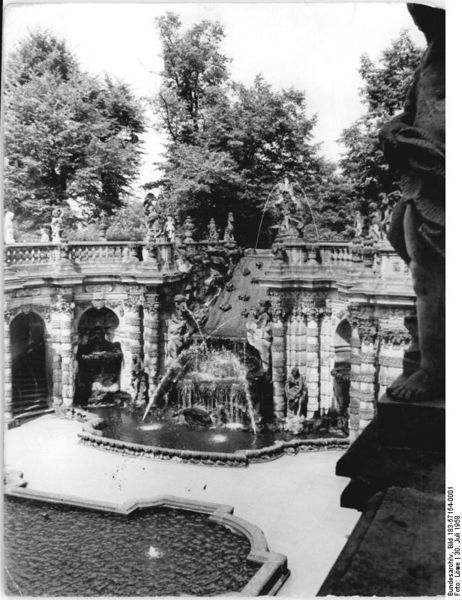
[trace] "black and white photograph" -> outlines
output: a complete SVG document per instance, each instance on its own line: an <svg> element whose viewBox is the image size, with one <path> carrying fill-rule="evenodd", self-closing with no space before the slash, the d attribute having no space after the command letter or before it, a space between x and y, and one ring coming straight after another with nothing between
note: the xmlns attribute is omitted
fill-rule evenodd
<svg viewBox="0 0 462 600"><path fill-rule="evenodd" d="M446 353L446 7L443 0L416 2L183 3L139 2L4 2L2 35L1 152L3 301L2 400L3 418L2 593L12 597L165 597L278 596L282 598L460 596L460 519L457 482L446 468L446 443L457 423L458 390L446 383L447 370L457 378L457 343ZM451 312L449 338L452 343L460 317Z"/></svg>

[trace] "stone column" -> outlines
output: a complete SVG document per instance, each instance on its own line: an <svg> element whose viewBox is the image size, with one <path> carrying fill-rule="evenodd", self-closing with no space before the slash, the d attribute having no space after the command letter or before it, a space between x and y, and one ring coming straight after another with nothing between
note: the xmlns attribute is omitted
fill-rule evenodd
<svg viewBox="0 0 462 600"><path fill-rule="evenodd" d="M327 411L332 407L334 402L333 393L333 379L331 373L334 363L334 359L332 347L332 319L330 310L326 310L322 316L320 327L320 406L322 411Z"/></svg>
<svg viewBox="0 0 462 600"><path fill-rule="evenodd" d="M7 309L4 313L4 341L3 364L3 383L4 405L4 416L6 422L13 417L13 405L12 368L11 345L10 323L12 315Z"/></svg>
<svg viewBox="0 0 462 600"><path fill-rule="evenodd" d="M296 351L295 347L296 339L296 319L293 313L287 318L286 333L286 352L287 360L286 371L289 372L292 368L296 366Z"/></svg>
<svg viewBox="0 0 462 600"><path fill-rule="evenodd" d="M306 307L307 322L306 353L307 374L306 383L307 383L308 395L307 418L312 418L315 413L319 410L320 406L319 399L320 401L319 377L320 373L319 354L319 310L313 306Z"/></svg>
<svg viewBox="0 0 462 600"><path fill-rule="evenodd" d="M286 328L281 298L277 295L273 295L271 299L272 303L273 333L273 340L271 348L273 389L273 411L276 418L284 418L286 411L285 384L286 380Z"/></svg>
<svg viewBox="0 0 462 600"><path fill-rule="evenodd" d="M141 359L142 345L142 337L140 308L143 302L143 298L139 287L133 286L128 289L127 297L124 301L123 319L120 325L119 337L123 354L123 360L120 379L120 387L122 391L132 394L132 374L133 360L135 356Z"/></svg>
<svg viewBox="0 0 462 600"><path fill-rule="evenodd" d="M61 322L59 310L56 310L56 305L52 305L50 313L50 341L52 356L52 395L53 407L57 413L59 412L62 402L62 389L61 366L62 362L61 355Z"/></svg>
<svg viewBox="0 0 462 600"><path fill-rule="evenodd" d="M73 404L74 396L74 385L75 379L73 349L72 345L73 335L74 303L68 303L67 308L61 315L61 327L60 332L61 350L62 390L62 399L64 407L67 408Z"/></svg>
<svg viewBox="0 0 462 600"><path fill-rule="evenodd" d="M404 328L391 328L383 327L380 331L380 347L378 359L379 367L378 379L379 385L379 397L386 393L386 389L401 375L403 368L403 358L405 350L411 341L411 337L408 331Z"/></svg>
<svg viewBox="0 0 462 600"><path fill-rule="evenodd" d="M148 392L150 402L155 391L157 377L159 369L159 320L160 296L157 294L151 293L146 295L143 311L144 351L144 369L148 376Z"/></svg>
<svg viewBox="0 0 462 600"><path fill-rule="evenodd" d="M352 362L352 372L350 392L350 408L354 397L355 402L354 407L355 411L359 407L359 412L357 424L358 428L356 433L360 433L372 420L376 411L377 389L378 342L377 335L377 322L374 318L361 316L357 320L357 329L360 341L359 364L356 362L354 370Z"/></svg>
<svg viewBox="0 0 462 600"><path fill-rule="evenodd" d="M306 320L304 315L301 309L297 309L296 314L297 329L296 332L296 358L297 356L296 366L300 368L300 373L306 378L306 361L305 342L307 334L306 329Z"/></svg>
<svg viewBox="0 0 462 600"><path fill-rule="evenodd" d="M72 406L74 398L74 383L75 375L74 370L73 349L72 345L73 339L73 326L75 305L70 295L64 298L63 294L59 293L51 307L50 320L51 333L49 338L52 346L53 362L53 406L58 413Z"/></svg>
<svg viewBox="0 0 462 600"><path fill-rule="evenodd" d="M357 323L352 323L351 350L350 392L349 419L349 426L350 438L353 442L359 435L360 431L360 417L361 389L360 385L361 363L361 342Z"/></svg>

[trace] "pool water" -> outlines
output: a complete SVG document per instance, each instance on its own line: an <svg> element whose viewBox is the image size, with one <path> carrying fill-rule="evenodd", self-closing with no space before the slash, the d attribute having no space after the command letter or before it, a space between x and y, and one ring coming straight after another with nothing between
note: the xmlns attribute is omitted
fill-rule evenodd
<svg viewBox="0 0 462 600"><path fill-rule="evenodd" d="M255 435L248 431L223 427L208 428L198 427L193 427L168 420L161 420L149 415L143 423L142 419L143 412L123 410L117 407L101 408L92 407L89 411L102 417L107 422L107 427L103 429L103 435L109 438L146 445L172 449L230 453L241 450L262 448L270 446L277 440L285 441L294 437L282 432L274 433L268 432Z"/></svg>
<svg viewBox="0 0 462 600"><path fill-rule="evenodd" d="M248 540L209 520L206 515L177 509L161 508L137 510L128 516L39 502L35 502L6 498L4 504L4 555L6 592L13 595L42 596L138 596L216 595L242 590L260 566L245 560L251 549Z"/></svg>

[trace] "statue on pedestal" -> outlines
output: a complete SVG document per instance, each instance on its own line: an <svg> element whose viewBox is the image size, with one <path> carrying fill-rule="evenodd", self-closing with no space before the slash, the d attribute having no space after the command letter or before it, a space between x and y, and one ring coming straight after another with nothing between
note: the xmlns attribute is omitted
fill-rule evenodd
<svg viewBox="0 0 462 600"><path fill-rule="evenodd" d="M232 212L228 212L228 219L226 227L224 233L224 241L227 242L235 242L234 233L234 216Z"/></svg>
<svg viewBox="0 0 462 600"><path fill-rule="evenodd" d="M50 225L51 229L51 235L53 243L62 243L62 235L64 227L63 226L63 212L64 212L62 208L54 208L52 212L52 217Z"/></svg>
<svg viewBox="0 0 462 600"><path fill-rule="evenodd" d="M13 222L14 218L14 213L11 211L6 211L4 214L4 243L9 244L15 243L14 234Z"/></svg>
<svg viewBox="0 0 462 600"><path fill-rule="evenodd" d="M215 219L211 217L208 227L208 242L213 243L217 243L219 240L219 234L216 225Z"/></svg>
<svg viewBox="0 0 462 600"><path fill-rule="evenodd" d="M391 167L400 172L402 197L393 210L388 236L392 245L409 266L417 299L417 318L418 344L420 351L420 367L412 373L404 373L388 389L389 396L393 399L404 401L417 401L434 400L442 397L444 393L445 361L445 11L420 4L409 4L408 8L417 26L425 35L428 45L408 93L403 112L383 127L379 133L384 153Z"/></svg>
<svg viewBox="0 0 462 600"><path fill-rule="evenodd" d="M285 387L285 393L287 401L288 411L288 416L306 416L308 396L306 386L303 378L299 371L298 367L293 367L287 379Z"/></svg>

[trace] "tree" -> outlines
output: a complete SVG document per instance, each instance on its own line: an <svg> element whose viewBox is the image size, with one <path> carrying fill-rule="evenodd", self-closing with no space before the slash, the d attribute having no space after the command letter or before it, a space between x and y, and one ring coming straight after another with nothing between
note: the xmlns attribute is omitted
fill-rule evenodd
<svg viewBox="0 0 462 600"><path fill-rule="evenodd" d="M412 79L413 74L419 63L422 52L412 41L408 33L404 30L390 47L383 51L376 65L367 55L362 56L359 71L364 82L361 94L367 110L365 114L343 132L341 139L347 150L340 163L344 174L351 182L353 199L356 207L366 214L372 212L373 208L398 196L398 185L396 176L390 170L381 151L378 139L378 132L382 124L389 120L402 110L406 93Z"/></svg>
<svg viewBox="0 0 462 600"><path fill-rule="evenodd" d="M254 245L264 205L274 186L286 176L296 181L308 191L315 186L321 163L318 149L312 142L312 131L316 121L316 117L307 117L304 93L293 89L276 91L259 75L251 86L231 82L227 68L228 59L219 52L224 32L219 24L203 21L181 35L179 18L171 13L159 20L164 62L163 79L160 93L154 105L162 128L170 138L164 161L160 166L165 174L157 184L166 208L183 216L187 213L193 216L202 234L211 215L223 226L229 211L235 212L237 240L246 245ZM268 210L264 217L262 241L268 245L271 214Z"/></svg>
<svg viewBox="0 0 462 600"><path fill-rule="evenodd" d="M104 213L109 214L122 205L139 166L141 149L139 136L144 130L142 111L139 103L133 96L127 85L107 77L101 80L82 71L75 56L67 49L65 43L48 32L34 32L28 36L10 56L7 65L5 81L5 204L23 221L35 225L49 221L51 209L55 206L63 206L69 197L82 205L86 219L91 219Z"/></svg>

